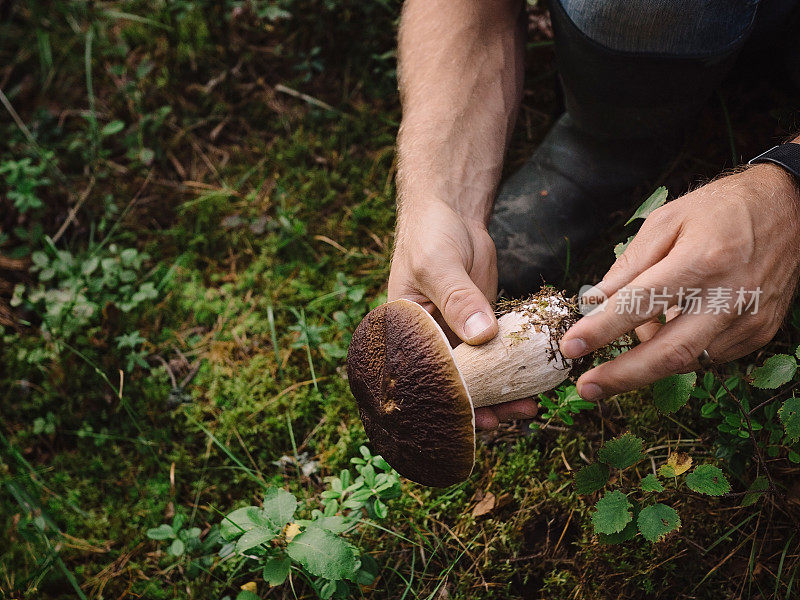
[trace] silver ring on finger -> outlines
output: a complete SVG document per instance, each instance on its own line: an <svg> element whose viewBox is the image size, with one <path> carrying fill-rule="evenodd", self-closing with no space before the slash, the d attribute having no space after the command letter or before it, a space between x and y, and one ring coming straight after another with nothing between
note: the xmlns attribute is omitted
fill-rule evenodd
<svg viewBox="0 0 800 600"><path fill-rule="evenodd" d="M714 364L713 360L710 357L708 351L704 349L697 358L700 365L703 370L706 371L712 368Z"/></svg>

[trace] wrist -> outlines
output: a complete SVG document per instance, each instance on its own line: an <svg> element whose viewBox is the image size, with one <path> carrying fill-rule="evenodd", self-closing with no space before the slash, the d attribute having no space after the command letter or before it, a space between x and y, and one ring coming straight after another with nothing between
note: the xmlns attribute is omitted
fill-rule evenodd
<svg viewBox="0 0 800 600"><path fill-rule="evenodd" d="M459 143L442 144L430 143L426 149L410 147L406 136L401 136L398 149L399 165L397 176L398 205L401 210L420 210L432 205L444 204L464 219L481 222L485 227L489 219L496 189L502 170L502 162L495 163L486 156L479 164L468 158L469 152L463 150L455 154L448 151L449 147L460 147Z"/></svg>
<svg viewBox="0 0 800 600"><path fill-rule="evenodd" d="M479 223L485 228L491 214L494 190L480 194L475 190L469 190L440 180L435 182L428 182L423 185L407 186L398 185L397 200L398 212L402 214L407 212L416 213L446 209L450 210L466 221Z"/></svg>
<svg viewBox="0 0 800 600"><path fill-rule="evenodd" d="M754 178L767 197L790 207L795 214L800 214L800 188L795 177L783 168L773 163L760 163L749 166L746 172Z"/></svg>
<svg viewBox="0 0 800 600"><path fill-rule="evenodd" d="M451 222L457 222L471 231L487 229L488 216L485 220L481 214L468 208L455 206L444 199L428 194L420 194L410 198L406 197L398 201L398 208L396 230L406 235L425 230L431 223L438 223L444 220Z"/></svg>

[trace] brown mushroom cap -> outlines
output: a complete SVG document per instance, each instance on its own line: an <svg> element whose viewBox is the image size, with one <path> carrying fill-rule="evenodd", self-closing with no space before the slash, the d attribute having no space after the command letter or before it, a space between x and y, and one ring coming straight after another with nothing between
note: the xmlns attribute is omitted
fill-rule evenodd
<svg viewBox="0 0 800 600"><path fill-rule="evenodd" d="M472 471L475 452L474 412L467 388L452 356L451 348L443 332L431 315L415 302L402 299L381 305L367 314L355 331L348 351L347 370L350 387L358 403L360 416L370 440L376 449L399 473L412 480L428 486L445 487L465 480Z"/></svg>

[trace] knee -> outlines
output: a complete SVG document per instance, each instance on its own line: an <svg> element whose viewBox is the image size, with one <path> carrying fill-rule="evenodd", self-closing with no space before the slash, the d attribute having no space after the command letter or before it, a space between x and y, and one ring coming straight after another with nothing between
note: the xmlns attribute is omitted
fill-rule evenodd
<svg viewBox="0 0 800 600"><path fill-rule="evenodd" d="M560 12L587 37L607 48L615 51L678 56L700 56L724 53L735 48L748 34L755 18L758 1L732 2L728 0L552 0L554 12Z"/></svg>

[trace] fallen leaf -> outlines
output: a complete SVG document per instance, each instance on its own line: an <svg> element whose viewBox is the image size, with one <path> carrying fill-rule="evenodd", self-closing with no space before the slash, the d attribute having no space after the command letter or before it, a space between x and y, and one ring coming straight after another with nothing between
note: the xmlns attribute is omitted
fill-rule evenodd
<svg viewBox="0 0 800 600"><path fill-rule="evenodd" d="M301 531L300 526L296 523L288 523L284 530L284 535L286 539L287 543L292 541L293 538L298 535Z"/></svg>
<svg viewBox="0 0 800 600"><path fill-rule="evenodd" d="M666 464L672 468L676 476L679 476L691 468L692 464L692 457L685 453L671 453L669 456Z"/></svg>
<svg viewBox="0 0 800 600"><path fill-rule="evenodd" d="M490 512L494 509L496 502L494 494L487 491L483 498L475 506L472 511L472 517L478 517L484 515Z"/></svg>

